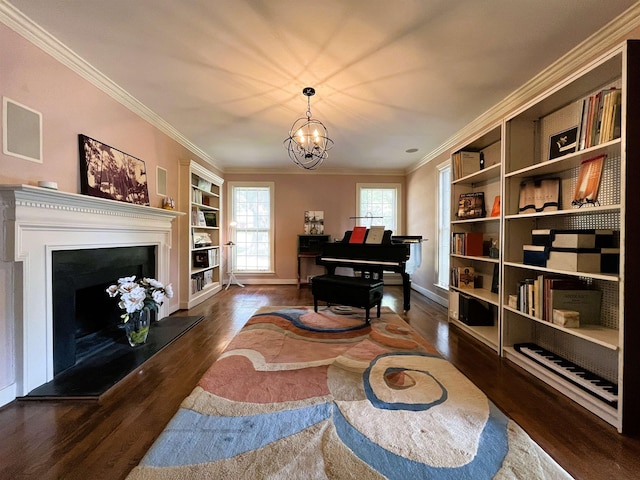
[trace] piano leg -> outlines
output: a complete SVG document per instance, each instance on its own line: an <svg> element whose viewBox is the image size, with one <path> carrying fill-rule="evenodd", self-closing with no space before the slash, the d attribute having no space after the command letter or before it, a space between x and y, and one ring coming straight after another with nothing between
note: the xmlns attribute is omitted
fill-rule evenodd
<svg viewBox="0 0 640 480"><path fill-rule="evenodd" d="M404 310L409 312L410 308L410 301L411 285L411 281L409 273L402 273L403 284L403 288Z"/></svg>

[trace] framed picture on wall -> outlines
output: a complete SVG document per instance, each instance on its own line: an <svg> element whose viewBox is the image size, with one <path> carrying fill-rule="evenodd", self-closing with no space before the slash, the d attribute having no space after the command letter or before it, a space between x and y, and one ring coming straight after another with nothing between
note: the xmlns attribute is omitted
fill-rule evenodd
<svg viewBox="0 0 640 480"><path fill-rule="evenodd" d="M110 146L84 135L79 134L79 147L81 190L82 194L142 205L149 205L149 198L145 162Z"/></svg>

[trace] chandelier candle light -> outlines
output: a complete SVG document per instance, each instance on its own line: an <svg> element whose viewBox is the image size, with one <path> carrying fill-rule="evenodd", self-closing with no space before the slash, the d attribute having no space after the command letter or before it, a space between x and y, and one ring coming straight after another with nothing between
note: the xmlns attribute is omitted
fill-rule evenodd
<svg viewBox="0 0 640 480"><path fill-rule="evenodd" d="M302 92L307 98L308 105L306 117L302 117L296 120L289 131L289 136L284 142L287 148L290 159L297 165L303 169L312 170L318 167L328 155L327 151L332 147L334 142L329 138L327 130L323 123L318 120L311 118L310 103L310 97L315 94L315 89L311 87L305 87Z"/></svg>

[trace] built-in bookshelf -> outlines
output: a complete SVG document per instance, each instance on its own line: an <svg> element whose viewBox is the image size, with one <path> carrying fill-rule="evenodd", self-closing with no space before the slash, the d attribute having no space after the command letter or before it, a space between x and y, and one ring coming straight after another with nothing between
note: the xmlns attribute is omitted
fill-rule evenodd
<svg viewBox="0 0 640 480"><path fill-rule="evenodd" d="M501 152L502 126L497 125L452 152L451 218L450 228L451 234L449 316L449 321L498 352L500 347L500 274L501 226L500 205L502 170Z"/></svg>
<svg viewBox="0 0 640 480"><path fill-rule="evenodd" d="M606 54L505 119L504 183L501 315L502 321L502 355L525 369L622 431L638 431L638 390L639 378L637 341L640 328L633 318L625 323L625 312L629 312L630 287L624 278L633 279L638 269L637 254L626 246L638 228L638 221L626 206L633 193L628 186L637 187L640 148L636 145L640 118L640 43L632 41ZM596 261L590 267L550 262L556 249L533 237L550 234L550 243L559 231L582 232L614 232L605 245L615 247L605 267L605 249L594 248L588 255ZM558 186L550 189L548 206L523 210L524 189L543 182ZM593 182L598 187L597 198L583 194L587 182L581 187L585 165L596 160L603 164ZM574 292L574 307L567 310L560 307L563 288ZM583 255L578 248L566 254L572 259ZM536 349L543 353L539 355L527 354ZM553 364L567 367L563 372ZM550 285L559 284L555 291Z"/></svg>
<svg viewBox="0 0 640 480"><path fill-rule="evenodd" d="M634 310L633 274L638 266L638 250L630 243L640 237L640 220L632 206L640 175L640 62L640 41L628 41L597 59L504 118L503 123L452 152L452 163L458 151L484 152L485 161L477 171L456 167L452 187L452 252L450 256L452 271L459 275L462 267L470 267L482 276L481 284L461 285L460 278L452 278L450 290L450 321L624 433L640 433L640 323L630 316ZM459 320L463 295L497 308L494 325L478 325L477 318L469 325ZM483 192L487 214L479 218L459 218L459 195ZM471 246L472 256L464 248L464 241L477 241L470 232L482 232L484 238L497 237L499 245L498 257L476 256L478 247ZM488 214L496 190L501 196L501 212L496 219ZM487 289L492 265L498 265L497 294ZM486 157L494 147L498 156L494 166L487 164ZM470 310L467 299L464 308L476 315L477 308Z"/></svg>
<svg viewBox="0 0 640 480"><path fill-rule="evenodd" d="M221 290L221 245L220 224L221 188L223 180L196 162L191 161L180 164L180 206L187 213L181 222L181 276L182 280L180 306L186 309L191 308Z"/></svg>

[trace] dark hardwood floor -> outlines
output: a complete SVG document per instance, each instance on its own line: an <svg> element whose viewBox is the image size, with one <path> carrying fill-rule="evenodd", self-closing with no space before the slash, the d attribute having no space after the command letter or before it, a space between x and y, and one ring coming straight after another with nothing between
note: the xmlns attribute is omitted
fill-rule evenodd
<svg viewBox="0 0 640 480"><path fill-rule="evenodd" d="M123 479L140 460L202 375L255 310L266 305L296 306L313 305L310 289L291 286L249 286L242 288L234 286L195 308L177 314L182 315L206 315L205 319L110 390L99 402L65 401L16 401L0 409L0 479ZM640 440L618 434L615 429L507 361L502 359L447 323L445 309L413 291L411 309L404 318L489 396L491 400L517 423L562 466L577 479L631 479L640 477ZM400 287L385 287L383 304L397 311L402 311L402 293Z"/></svg>

